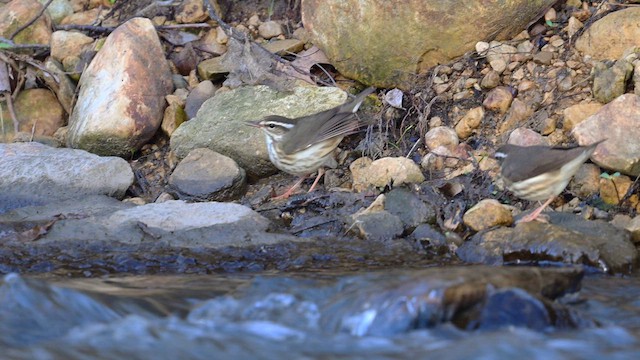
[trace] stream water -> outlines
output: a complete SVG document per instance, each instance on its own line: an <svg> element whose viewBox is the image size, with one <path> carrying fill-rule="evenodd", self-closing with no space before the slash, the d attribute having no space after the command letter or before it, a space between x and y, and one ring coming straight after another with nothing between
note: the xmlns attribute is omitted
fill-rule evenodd
<svg viewBox="0 0 640 360"><path fill-rule="evenodd" d="M410 299L411 295L400 287L390 292L388 285L399 279L416 275L416 270L399 271L276 273L225 275L135 276L82 279L7 274L0 279L0 358L13 359L280 359L396 359L419 358L456 359L497 359L510 357L542 359L574 359L595 358L622 359L636 358L640 352L640 284L638 276L622 277L586 275L581 290L569 306L588 325L577 328L503 326L466 330L445 322L432 326L421 326L404 317L411 313L411 301L404 302L403 310L389 309L390 299L372 303L367 311L354 311L354 304L343 299L358 299L361 294L381 295L393 292L393 299ZM386 321L379 321L384 310L390 315Z"/></svg>

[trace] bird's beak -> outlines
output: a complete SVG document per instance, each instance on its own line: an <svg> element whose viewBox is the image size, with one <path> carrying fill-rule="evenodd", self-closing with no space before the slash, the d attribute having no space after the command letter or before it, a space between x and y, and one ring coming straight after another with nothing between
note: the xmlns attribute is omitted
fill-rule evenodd
<svg viewBox="0 0 640 360"><path fill-rule="evenodd" d="M259 128L261 127L259 119L258 121L245 121L244 124L248 126Z"/></svg>

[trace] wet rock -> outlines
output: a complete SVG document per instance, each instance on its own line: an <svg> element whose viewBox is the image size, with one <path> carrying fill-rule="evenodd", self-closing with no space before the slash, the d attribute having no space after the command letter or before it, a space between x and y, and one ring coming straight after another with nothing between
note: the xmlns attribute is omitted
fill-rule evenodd
<svg viewBox="0 0 640 360"><path fill-rule="evenodd" d="M53 33L51 39L51 56L61 62L68 57L80 57L82 52L87 48L87 46L93 43L94 39L90 37L78 32L64 31L60 30Z"/></svg>
<svg viewBox="0 0 640 360"><path fill-rule="evenodd" d="M640 138L640 97L633 94L625 94L606 105L594 115L574 127L573 134L581 145L587 145L603 139L608 139L599 146L595 153L591 156L591 160L599 166L614 171L618 171L633 176L640 175L640 141L636 141Z"/></svg>
<svg viewBox="0 0 640 360"><path fill-rule="evenodd" d="M566 131L572 131L574 127L592 115L597 113L601 109L603 105L599 103L582 103L573 105L563 110L564 121L563 122L563 129Z"/></svg>
<svg viewBox="0 0 640 360"><path fill-rule="evenodd" d="M475 107L467 112L458 123L455 127L455 131L459 138L465 139L472 135L475 129L479 127L481 123L485 113L483 107Z"/></svg>
<svg viewBox="0 0 640 360"><path fill-rule="evenodd" d="M258 30L258 34L265 39L270 39L279 36L283 34L282 26L278 23L274 21L267 21L259 25Z"/></svg>
<svg viewBox="0 0 640 360"><path fill-rule="evenodd" d="M638 45L637 39L640 38L640 28L636 27L640 20L640 9L632 7L618 11L612 12L591 24L588 28L577 40L575 45L577 50L598 60L613 59L619 59L628 48ZM617 36L610 36L615 33Z"/></svg>
<svg viewBox="0 0 640 360"><path fill-rule="evenodd" d="M77 103L69 119L69 129L67 137L67 146L82 149L98 154L106 155L129 156L147 142L161 125L165 104L165 96L172 92L172 79L170 70L157 34L150 20L142 18L134 18L119 27L109 35L102 48L84 72L80 82L80 90Z"/></svg>
<svg viewBox="0 0 640 360"><path fill-rule="evenodd" d="M600 170L595 164L582 164L570 182L568 188L570 192L581 198L586 198L599 192Z"/></svg>
<svg viewBox="0 0 640 360"><path fill-rule="evenodd" d="M496 111L502 114L506 113L510 106L513 99L513 95L511 91L508 87L503 86L499 86L491 90L487 95L483 102L483 106L488 110L492 111Z"/></svg>
<svg viewBox="0 0 640 360"><path fill-rule="evenodd" d="M188 119L192 119L196 116L197 112L205 101L214 96L216 89L212 82L210 80L206 80L201 82L191 91L187 97L185 107L185 111Z"/></svg>
<svg viewBox="0 0 640 360"><path fill-rule="evenodd" d="M517 224L515 228L500 228L476 234L458 249L457 254L461 259L467 262L497 265L513 263L523 264L530 263L551 263L555 262L587 265L607 273L628 273L636 267L637 251L631 242L629 233L602 221L586 221L575 215L564 213L549 213L550 224L535 221Z"/></svg>
<svg viewBox="0 0 640 360"><path fill-rule="evenodd" d="M625 93L626 85L633 71L633 66L625 60L618 60L611 68L607 68L603 63L597 64L594 68L593 93L595 99L604 104L608 103Z"/></svg>
<svg viewBox="0 0 640 360"><path fill-rule="evenodd" d="M428 149L434 149L439 146L443 146L452 149L459 144L459 139L457 134L455 130L449 127L444 126L440 126L435 128L430 129L425 135L425 143Z"/></svg>
<svg viewBox="0 0 640 360"><path fill-rule="evenodd" d="M15 144L0 144L0 158L2 162L0 169L0 192L2 200L0 204L0 212L28 205L38 205L90 195L102 194L120 198L124 196L125 192L133 182L133 173L128 163L124 159L113 157L100 157L81 150L66 149L57 149L36 143L19 143Z"/></svg>
<svg viewBox="0 0 640 360"><path fill-rule="evenodd" d="M484 307L477 321L472 322L469 329L486 330L493 330L511 327L525 328L539 331L543 331L554 325L553 319L556 315L554 307L558 307L558 312L562 312L567 311L561 305L551 302L545 302L529 293L519 288L512 288L508 289L502 289L490 294ZM519 309L519 312L503 311L507 308Z"/></svg>
<svg viewBox="0 0 640 360"><path fill-rule="evenodd" d="M446 237L441 233L428 224L421 224L410 234L409 238L419 242L424 249L439 254L449 253L452 247L455 248L455 245L448 241Z"/></svg>
<svg viewBox="0 0 640 360"><path fill-rule="evenodd" d="M389 17L389 8L353 0L340 0L323 1L314 0L302 3L301 11L304 26L310 33L313 43L323 50L342 75L385 88L397 87L403 89L412 83L414 74L426 72L429 68L472 50L473 43L488 38L503 39L517 34L539 15L541 10L553 3L549 0L544 0L515 3L494 2L470 3L455 1L430 2L412 1L403 3L402 10ZM492 24L502 24L497 34ZM362 41L362 39L376 39L376 41ZM474 14L470 18L465 14Z"/></svg>
<svg viewBox="0 0 640 360"><path fill-rule="evenodd" d="M352 217L352 226L350 227L351 231L356 233L361 238L372 241L377 241L392 240L400 236L404 232L402 220L398 216L394 215L387 211L381 210L383 211L367 212L360 214L354 214Z"/></svg>
<svg viewBox="0 0 640 360"><path fill-rule="evenodd" d="M357 191L363 191L371 186L381 188L388 186L395 187L403 184L420 183L424 181L424 177L418 165L410 159L402 157L397 157L393 158L389 157L383 158L373 161L368 158L364 157L355 160L350 166L353 180L353 188Z"/></svg>
<svg viewBox="0 0 640 360"><path fill-rule="evenodd" d="M490 322L500 317L499 325L505 327L520 325L541 326L541 315L547 324L560 327L577 327L577 323L568 313L568 309L560 305L549 306L549 302L564 295L578 291L583 274L581 269L571 268L494 267L473 266L463 267L430 268L410 273L385 271L383 276L371 272L364 278L344 280L339 286L339 295L328 301L327 316L322 317L321 326L328 331L342 331L358 336L390 336L394 334L405 334L411 330L435 327L443 323L450 323L462 329L473 329L481 325L491 328ZM538 303L534 312L530 306L523 306L523 301L514 301L519 298L530 301L537 299L544 301L548 312L544 312ZM377 315L363 325L364 320L354 321L373 309ZM519 296L508 296L514 303L505 299L510 293ZM407 299L413 299L411 306L407 306Z"/></svg>
<svg viewBox="0 0 640 360"><path fill-rule="evenodd" d="M538 133L530 129L526 128L517 128L510 133L507 143L520 146L548 145L548 141L542 136Z"/></svg>
<svg viewBox="0 0 640 360"><path fill-rule="evenodd" d="M0 36L7 38L16 30L33 19L37 19L34 23L16 35L12 40L17 44L35 44L48 45L52 34L51 29L51 20L47 13L39 17L39 13L43 7L37 0L19 0L12 1L0 8Z"/></svg>
<svg viewBox="0 0 640 360"><path fill-rule="evenodd" d="M232 159L208 149L200 148L191 151L177 166L169 178L169 184L176 192L179 199L205 201L227 201L237 199L244 194L246 187L246 178L245 171Z"/></svg>
<svg viewBox="0 0 640 360"><path fill-rule="evenodd" d="M257 86L253 87L244 87L220 93L203 104L196 117L180 126L171 136L171 149L182 159L194 148L207 148L234 159L247 173L251 177L262 177L275 173L277 168L269 161L264 133L260 130L245 125L245 121L258 120L266 116L275 114L292 118L313 114L340 105L346 101L346 92L336 88L299 87L286 94L280 93L266 86Z"/></svg>
<svg viewBox="0 0 640 360"><path fill-rule="evenodd" d="M384 204L384 209L390 213L399 217L403 224L406 230L410 231L419 225L425 223L434 223L436 214L435 209L431 206L429 206L419 199L416 195L406 188L396 188L387 193Z"/></svg>
<svg viewBox="0 0 640 360"><path fill-rule="evenodd" d="M475 231L481 231L496 226L507 225L507 226L513 223L513 218L510 211L496 200L492 199L483 199L464 214L463 219L464 224Z"/></svg>

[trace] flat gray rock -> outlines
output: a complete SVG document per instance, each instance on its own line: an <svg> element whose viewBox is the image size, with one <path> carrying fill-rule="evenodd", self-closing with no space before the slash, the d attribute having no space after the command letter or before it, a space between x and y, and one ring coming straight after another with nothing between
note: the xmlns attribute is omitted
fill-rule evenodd
<svg viewBox="0 0 640 360"><path fill-rule="evenodd" d="M105 195L118 198L122 198L134 179L133 171L126 161L118 157L101 157L82 150L63 148L54 148L37 143L15 143L13 144L0 144L0 213L23 206L34 205L41 205L57 201L62 201L89 195Z"/></svg>
<svg viewBox="0 0 640 360"><path fill-rule="evenodd" d="M15 220L19 214L32 216L23 216L23 223L54 221L47 226L47 231L37 238L35 245L44 245L54 243L60 244L78 242L86 245L103 242L130 244L154 243L178 247L220 248L230 246L240 247L261 244L273 244L284 241L306 241L293 236L270 233L270 221L249 208L238 204L213 202L201 203L191 203L175 200L161 203L155 203L138 206L111 207L112 212L103 204L98 206L103 210L90 209L85 205L78 205L74 210L70 205L53 204L48 207L39 207L36 212L24 209L0 217L0 225L4 220L10 221L14 226L18 225ZM62 216L53 216L58 208L63 209ZM48 219L39 213L53 215Z"/></svg>

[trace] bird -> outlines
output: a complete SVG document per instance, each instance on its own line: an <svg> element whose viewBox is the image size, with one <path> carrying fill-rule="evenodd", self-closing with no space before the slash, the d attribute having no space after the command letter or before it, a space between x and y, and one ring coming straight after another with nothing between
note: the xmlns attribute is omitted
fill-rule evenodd
<svg viewBox="0 0 640 360"><path fill-rule="evenodd" d="M345 136L356 133L368 123L354 116L367 96L375 91L375 87L370 87L357 94L354 99L336 107L314 114L293 119L277 115L269 115L258 121L249 121L244 124L254 127L259 128L264 132L270 161L280 170L286 173L298 176L299 180L287 191L273 199L287 199L298 186L313 172L318 171L318 174L309 191L313 190L324 173L324 167L336 168L337 163L333 155L335 149Z"/></svg>
<svg viewBox="0 0 640 360"><path fill-rule="evenodd" d="M520 219L518 223L533 221L537 219L544 208L548 206L556 196L562 192L583 163L593 154L597 146L605 140L601 140L586 146L564 147L534 146L523 147L511 144L503 145L496 150L494 157L501 164L501 176L504 181L506 188L519 198L531 201L538 201L547 200L530 214Z"/></svg>

